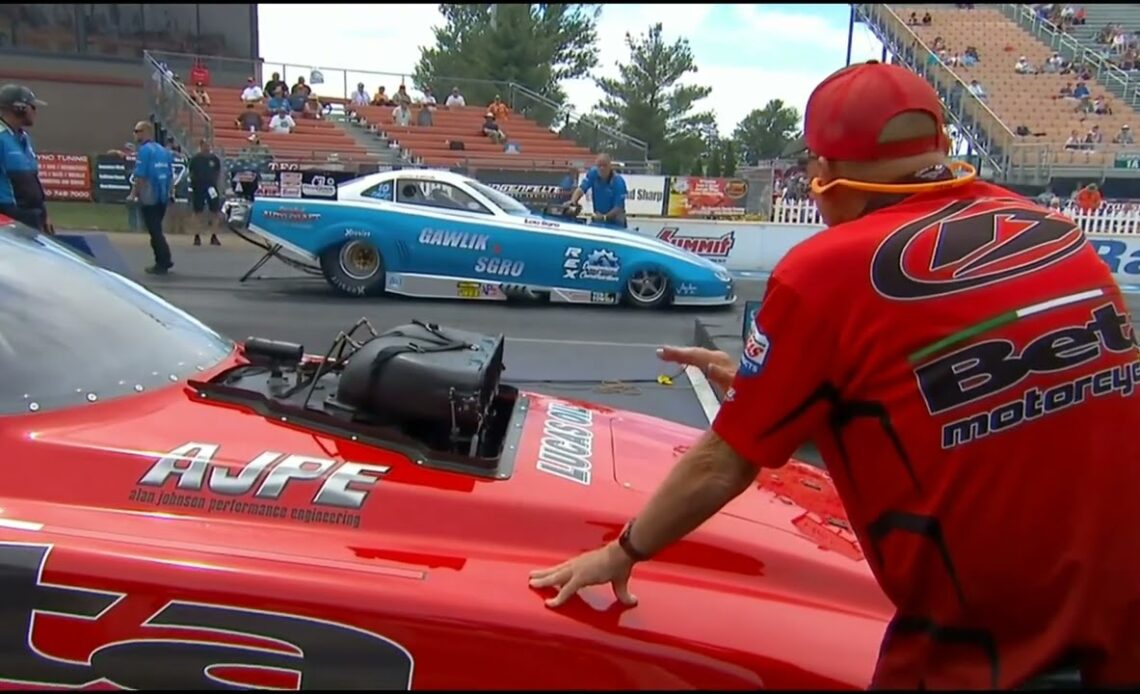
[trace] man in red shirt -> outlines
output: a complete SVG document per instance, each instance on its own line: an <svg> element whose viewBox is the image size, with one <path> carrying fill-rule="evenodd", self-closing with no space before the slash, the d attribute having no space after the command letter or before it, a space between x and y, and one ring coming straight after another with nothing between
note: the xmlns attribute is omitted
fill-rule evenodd
<svg viewBox="0 0 1140 694"><path fill-rule="evenodd" d="M531 576L531 586L561 588L546 604L557 608L585 585L612 582L619 601L635 604L627 586L632 566L688 533L753 484L758 467L779 467L806 440L818 445L878 581L898 611L888 628L872 685L893 688L1011 688L1062 665L1076 665L1088 687L1140 684L1140 516L1133 498L1140 485L1140 359L1127 308L1108 269L1071 220L993 185L976 181L969 166L948 164L940 99L923 79L900 67L871 62L840 70L817 87L807 104L804 148L814 197L829 228L792 249L774 270L754 326L713 428L686 454L619 541ZM712 378L728 376L723 353L704 352L668 357L707 366Z"/></svg>

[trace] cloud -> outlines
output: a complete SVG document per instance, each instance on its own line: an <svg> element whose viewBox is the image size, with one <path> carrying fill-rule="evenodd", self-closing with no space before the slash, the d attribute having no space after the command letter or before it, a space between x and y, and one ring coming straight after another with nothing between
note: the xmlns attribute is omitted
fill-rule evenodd
<svg viewBox="0 0 1140 694"><path fill-rule="evenodd" d="M616 76L616 63L629 57L624 34L642 34L655 22L662 22L665 39L671 42L682 36L689 39L699 71L685 81L710 86L713 94L698 106L715 112L721 132L727 135L745 114L777 97L802 111L812 88L827 75L844 65L847 40L848 5L642 4L606 4L599 27L597 75ZM284 68L290 79L320 66L327 82L317 87L318 94L337 95L363 81L370 92L382 84L391 88L412 73L422 47L434 44L433 28L443 21L435 4L387 5L383 13L368 5L328 4L259 4L261 52L272 72L272 61L286 61ZM563 87L579 111L588 111L602 96L592 79L568 80ZM856 61L880 57L881 46L864 27L857 26L852 59Z"/></svg>

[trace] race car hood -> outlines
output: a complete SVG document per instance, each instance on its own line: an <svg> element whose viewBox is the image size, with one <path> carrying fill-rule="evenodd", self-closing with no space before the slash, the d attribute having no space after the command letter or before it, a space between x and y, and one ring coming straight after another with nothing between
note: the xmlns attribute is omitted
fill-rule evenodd
<svg viewBox="0 0 1140 694"><path fill-rule="evenodd" d="M863 554L851 529L841 502L827 473L818 467L793 459L781 469L758 471L756 486L730 502L721 513L778 529L792 530L818 545L820 549L836 552L855 561L863 561ZM611 418L615 479L622 486L636 491L651 492L665 479L675 461L688 450L690 444L681 442L695 440L695 431L690 427L624 414Z"/></svg>

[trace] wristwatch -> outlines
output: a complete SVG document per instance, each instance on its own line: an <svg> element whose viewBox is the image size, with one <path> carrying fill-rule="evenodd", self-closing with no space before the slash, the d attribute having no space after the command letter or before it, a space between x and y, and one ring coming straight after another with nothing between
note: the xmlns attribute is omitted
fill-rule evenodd
<svg viewBox="0 0 1140 694"><path fill-rule="evenodd" d="M641 562L651 559L652 555L640 552L633 545L631 539L631 532L634 524L634 520L630 520L626 525L619 537L618 542L619 546L626 554L629 558L635 562Z"/></svg>

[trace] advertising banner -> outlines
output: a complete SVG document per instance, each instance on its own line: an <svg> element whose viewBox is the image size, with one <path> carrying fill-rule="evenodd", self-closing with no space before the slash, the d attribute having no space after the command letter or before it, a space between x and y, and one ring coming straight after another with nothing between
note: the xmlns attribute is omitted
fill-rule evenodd
<svg viewBox="0 0 1140 694"><path fill-rule="evenodd" d="M135 162L135 155L122 156L115 154L102 154L95 157L93 188L93 197L96 202L107 203L125 203L130 191ZM184 203L188 202L189 188L185 156L174 162L172 167L175 181L175 201Z"/></svg>
<svg viewBox="0 0 1140 694"><path fill-rule="evenodd" d="M37 158L40 178L47 200L52 201L64 201L68 200L89 201L92 197L91 174L91 162L87 155L77 155L38 153Z"/></svg>
<svg viewBox="0 0 1140 694"><path fill-rule="evenodd" d="M669 187L667 216L680 218L689 217L721 217L743 216L747 211L747 203L750 185L743 179L706 178L690 177L671 177L669 181Z"/></svg>
<svg viewBox="0 0 1140 694"><path fill-rule="evenodd" d="M474 170L473 178L513 198L534 211L541 211L548 205L564 203L568 201L575 182L575 172L568 170L563 173L555 171L538 171L483 169Z"/></svg>
<svg viewBox="0 0 1140 694"><path fill-rule="evenodd" d="M336 199L338 186L357 177L354 172L308 169L297 169L293 170L260 171L259 187L255 194L257 198L275 197L294 198ZM243 195L246 187L254 178L251 171L236 167L230 170L230 190L236 194Z"/></svg>
<svg viewBox="0 0 1140 694"><path fill-rule="evenodd" d="M1100 258L1106 262L1119 285L1134 288L1140 286L1140 236L1129 237L1116 235L1108 236L1088 235L1089 242L1096 250Z"/></svg>
<svg viewBox="0 0 1140 694"><path fill-rule="evenodd" d="M627 216L660 216L664 214L668 178L664 176L629 174L621 174L627 186L626 212ZM588 192L583 199L584 211L592 212L592 195ZM580 172L577 178L578 185L585 176L585 172Z"/></svg>
<svg viewBox="0 0 1140 694"><path fill-rule="evenodd" d="M630 231L667 242L723 265L731 271L770 272L778 261L795 245L820 231L823 226L783 225L741 221L660 219L631 219L628 227Z"/></svg>

